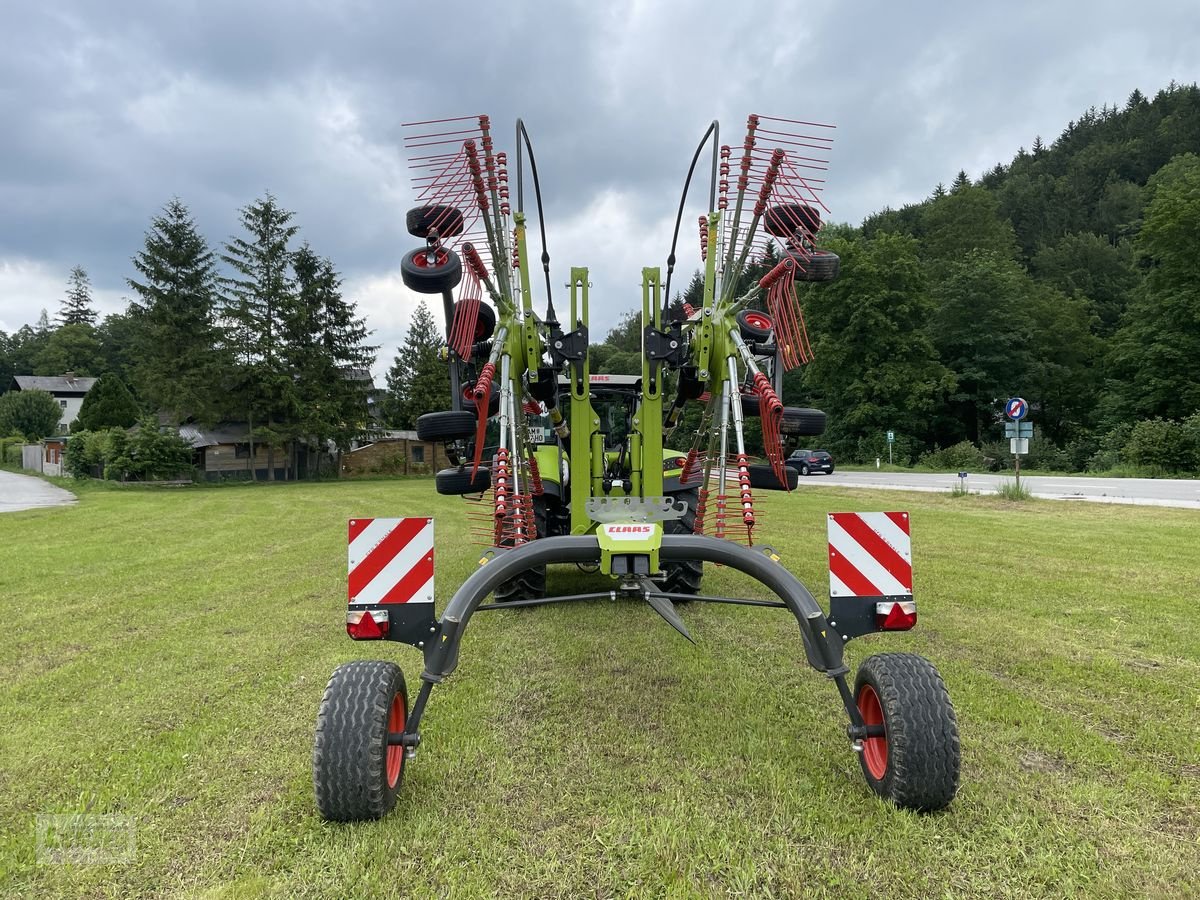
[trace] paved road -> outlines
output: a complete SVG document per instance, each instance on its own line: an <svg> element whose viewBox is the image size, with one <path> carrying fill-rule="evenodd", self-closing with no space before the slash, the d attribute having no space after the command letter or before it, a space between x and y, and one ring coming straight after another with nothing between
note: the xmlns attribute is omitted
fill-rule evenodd
<svg viewBox="0 0 1200 900"><path fill-rule="evenodd" d="M1200 480L1071 477L1067 476L1023 476L1020 482L1039 498L1126 504L1167 506L1200 509ZM835 471L833 475L815 475L799 479L801 489L820 485L901 490L949 492L960 480L953 474L918 474L914 473ZM1011 475L977 474L972 472L965 481L970 492L997 493L1001 482L1011 480Z"/></svg>
<svg viewBox="0 0 1200 900"><path fill-rule="evenodd" d="M77 498L72 493L52 485L36 477L22 475L0 470L0 513L36 508L66 505L75 503Z"/></svg>

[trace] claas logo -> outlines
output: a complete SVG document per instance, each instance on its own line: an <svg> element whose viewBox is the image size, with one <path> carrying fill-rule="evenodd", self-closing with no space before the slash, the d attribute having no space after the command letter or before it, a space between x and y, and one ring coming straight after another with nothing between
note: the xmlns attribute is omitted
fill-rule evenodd
<svg viewBox="0 0 1200 900"><path fill-rule="evenodd" d="M611 525L606 528L607 533L612 534L647 534L653 532L653 526L647 525Z"/></svg>

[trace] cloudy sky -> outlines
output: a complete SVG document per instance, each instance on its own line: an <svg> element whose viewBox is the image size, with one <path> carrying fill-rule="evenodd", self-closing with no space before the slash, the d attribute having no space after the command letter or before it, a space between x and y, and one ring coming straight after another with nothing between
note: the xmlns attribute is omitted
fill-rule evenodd
<svg viewBox="0 0 1200 900"><path fill-rule="evenodd" d="M151 217L173 196L181 197L214 247L235 234L237 210L269 190L290 210L316 252L331 257L382 347L377 373L387 368L417 299L399 283L398 258L415 244L403 227L404 212L413 205L400 122L487 112L511 152L511 123L521 115L530 131L542 178L555 282L564 282L568 265L588 265L593 273L593 331L601 334L638 302L641 266L664 264L680 188L695 144L713 117L722 121L722 141L737 144L748 112L834 123L837 128L825 200L836 220L857 223L875 209L917 201L962 169L975 177L1040 136L1048 142L1085 109L1200 78L1200 16L1188 2L933 3L610 0L599 2L412 3L407 0L292 0L286 2L207 0L0 0L0 330L10 331L58 308L71 266L81 264L91 276L101 313L123 310L131 264ZM692 233L698 206L685 218L680 265L685 279L699 262Z"/></svg>

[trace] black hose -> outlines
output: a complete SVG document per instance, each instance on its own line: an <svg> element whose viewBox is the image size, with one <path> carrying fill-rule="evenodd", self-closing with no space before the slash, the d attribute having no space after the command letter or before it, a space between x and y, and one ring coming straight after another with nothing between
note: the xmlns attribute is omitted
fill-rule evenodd
<svg viewBox="0 0 1200 900"><path fill-rule="evenodd" d="M523 193L522 139L528 151L538 211L542 251L540 259L543 265L547 296L547 314L545 323L552 329L559 325L553 306L549 266L550 258L547 248L546 234L541 193L535 158L528 135L522 120L518 117L516 125L517 131L517 211L524 213Z"/></svg>
<svg viewBox="0 0 1200 900"><path fill-rule="evenodd" d="M709 212L715 208L718 165L719 121L713 120L698 144L689 168L677 214L670 253L667 259L668 268L663 303L663 321L667 319L670 301L670 284L676 260L676 248L682 216L695 168L700 154L709 136L714 134L713 155L713 164L710 185Z"/></svg>

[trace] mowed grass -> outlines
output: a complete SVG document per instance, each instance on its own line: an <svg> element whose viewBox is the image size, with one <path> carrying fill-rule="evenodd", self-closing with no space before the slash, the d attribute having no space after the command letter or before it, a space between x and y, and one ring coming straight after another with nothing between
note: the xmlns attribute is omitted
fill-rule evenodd
<svg viewBox="0 0 1200 900"><path fill-rule="evenodd" d="M907 509L912 513L920 623L911 634L872 636L847 645L851 665L881 650L922 652L939 666L958 710L963 752L961 793L945 814L918 815L898 810L870 794L844 734L845 718L832 683L807 667L795 621L784 611L692 604L683 613L699 644L693 648L642 605L602 603L480 614L467 632L459 671L434 691L423 725L424 740L394 813L381 822L330 826L316 816L309 770L318 699L334 666L354 658L394 659L416 691L420 652L401 645L351 642L344 634L346 520L352 516L435 515L439 609L476 564L463 501L436 497L429 481L376 481L193 490L84 490L77 507L0 516L0 892L8 896L393 897L1195 896L1200 886L1200 513L1164 509L810 488L767 500L763 536L820 598L827 594L824 513L833 510ZM36 815L85 812L124 815L136 823L136 859L119 865L38 864ZM761 589L734 572L708 568L707 591L758 597ZM552 574L551 588L581 589L590 582L572 569Z"/></svg>

